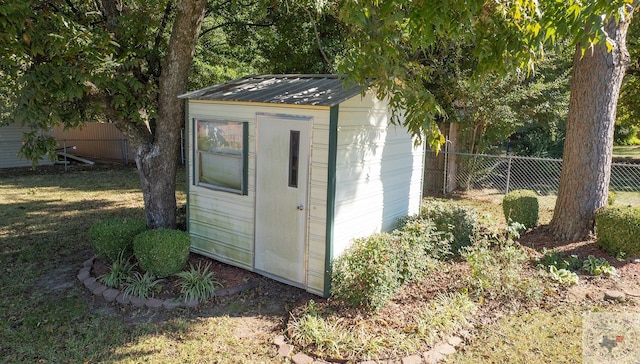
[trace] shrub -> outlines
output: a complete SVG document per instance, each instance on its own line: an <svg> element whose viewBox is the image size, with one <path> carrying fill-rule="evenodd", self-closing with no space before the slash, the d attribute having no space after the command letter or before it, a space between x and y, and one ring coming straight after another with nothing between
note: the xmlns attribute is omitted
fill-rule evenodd
<svg viewBox="0 0 640 364"><path fill-rule="evenodd" d="M188 260L190 244L190 238L187 232L177 230L165 229L147 230L134 238L133 246L134 254L138 261L141 268L154 276L162 278L179 272L184 268Z"/></svg>
<svg viewBox="0 0 640 364"><path fill-rule="evenodd" d="M116 261L119 255L130 256L132 251L133 238L140 233L148 229L145 222L141 220L126 218L110 219L102 220L92 225L89 230L89 238L92 246L96 253L112 262Z"/></svg>
<svg viewBox="0 0 640 364"><path fill-rule="evenodd" d="M627 207L617 206L615 207L604 207L597 210L595 217L596 233L599 246L611 254L615 256L623 254L632 255L640 255L640 243L637 237L640 236L640 208L636 207Z"/></svg>
<svg viewBox="0 0 640 364"><path fill-rule="evenodd" d="M607 200L607 205L610 206L614 205L615 201L616 201L616 197L617 197L615 193L609 190Z"/></svg>
<svg viewBox="0 0 640 364"><path fill-rule="evenodd" d="M511 221L521 223L527 228L532 228L537 226L539 217L539 208L538 199L536 193L530 190L515 190L505 195L503 199L503 209L506 221Z"/></svg>
<svg viewBox="0 0 640 364"><path fill-rule="evenodd" d="M426 219L430 219L434 223L437 230L443 232L452 234L453 238L451 245L451 252L458 253L461 248L470 245L479 229L479 218L477 212L473 209L462 206L450 201L445 201L432 199L424 203L421 207L419 217Z"/></svg>
<svg viewBox="0 0 640 364"><path fill-rule="evenodd" d="M392 233L401 238L410 249L416 248L423 251L426 256L436 259L441 260L451 256L451 249L454 239L453 235L449 232L438 231L435 223L431 220L416 216L412 216L400 220L396 230Z"/></svg>
<svg viewBox="0 0 640 364"><path fill-rule="evenodd" d="M332 280L332 295L354 307L361 307L371 310L376 310L383 307L392 297L400 286L401 278L398 267L398 255L395 241L400 240L388 233L378 233L365 238L356 239L344 253L333 261Z"/></svg>
<svg viewBox="0 0 640 364"><path fill-rule="evenodd" d="M542 283L534 276L530 276L527 271L528 254L519 244L509 239L503 241L481 240L472 246L464 248L461 255L471 266L471 274L468 278L468 286L473 293L478 296L510 303L537 301L542 297Z"/></svg>

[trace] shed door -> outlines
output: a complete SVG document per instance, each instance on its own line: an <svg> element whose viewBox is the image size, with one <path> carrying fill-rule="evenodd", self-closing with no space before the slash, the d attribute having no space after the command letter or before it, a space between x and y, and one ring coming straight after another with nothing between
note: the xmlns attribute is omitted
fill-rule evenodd
<svg viewBox="0 0 640 364"><path fill-rule="evenodd" d="M266 115L258 115L257 121L256 176L256 224L254 264L255 269L281 280L301 286L306 285L306 246L307 198L309 167L310 129L311 120L307 118Z"/></svg>

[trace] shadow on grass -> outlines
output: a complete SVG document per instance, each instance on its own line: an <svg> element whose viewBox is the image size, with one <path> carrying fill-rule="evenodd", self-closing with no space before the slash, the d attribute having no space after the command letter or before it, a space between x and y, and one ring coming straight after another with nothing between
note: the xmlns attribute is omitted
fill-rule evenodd
<svg viewBox="0 0 640 364"><path fill-rule="evenodd" d="M0 174L0 362L14 363L139 362L278 362L275 348L269 342L284 329L289 309L308 300L310 296L305 291L262 278L258 287L253 290L207 303L195 309L155 310L107 303L91 294L75 277L83 261L93 255L87 236L88 229L93 223L102 219L125 216L143 219L142 196L137 188L138 177L134 169L112 171L74 171L66 174L28 173L11 176Z"/></svg>

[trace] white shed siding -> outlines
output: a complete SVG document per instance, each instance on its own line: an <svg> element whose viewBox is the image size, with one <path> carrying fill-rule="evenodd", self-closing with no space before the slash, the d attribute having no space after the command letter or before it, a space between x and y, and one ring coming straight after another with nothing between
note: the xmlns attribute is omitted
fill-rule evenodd
<svg viewBox="0 0 640 364"><path fill-rule="evenodd" d="M31 161L17 156L17 154L22 146L23 133L27 131L17 124L11 124L4 126L0 126L0 168L25 167L33 165ZM39 161L39 165L50 165L51 161L48 159L43 159Z"/></svg>
<svg viewBox="0 0 640 364"><path fill-rule="evenodd" d="M193 166L189 166L188 179L189 203L188 205L189 229L192 240L192 248L199 253L211 256L231 264L252 270L254 259L255 210L256 144L256 113L264 113L308 116L312 118L312 142L310 158L310 167L308 212L309 218L307 229L308 237L307 290L322 295L324 279L326 232L327 165L328 139L329 111L329 107L304 106L216 101L189 100L188 121L188 155L193 157L193 119L221 119L249 122L249 149L248 194L244 196L210 189L194 185Z"/></svg>
<svg viewBox="0 0 640 364"><path fill-rule="evenodd" d="M412 147L411 137L402 126L389 125L389 112L385 103L374 99L370 94L364 98L357 96L341 104L339 110L339 118L336 175L336 184L333 257L339 256L348 246L353 238L362 237L378 232L393 229L398 218L419 212L421 194L423 146ZM411 154L412 160L406 157Z"/></svg>

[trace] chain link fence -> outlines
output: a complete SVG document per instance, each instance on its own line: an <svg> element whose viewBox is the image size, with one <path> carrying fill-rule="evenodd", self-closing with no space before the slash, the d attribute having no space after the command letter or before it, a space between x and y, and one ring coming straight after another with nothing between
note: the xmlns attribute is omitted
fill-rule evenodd
<svg viewBox="0 0 640 364"><path fill-rule="evenodd" d="M484 191L488 194L503 194L516 189L526 189L535 191L540 195L556 195L558 189L562 164L561 159L475 154L446 152L442 152L437 156L431 151L426 157L434 161L439 157L442 174L433 178L442 178L441 182L442 190L437 192L468 191L480 192ZM640 164L613 163L609 189L622 197L625 203L640 205Z"/></svg>

